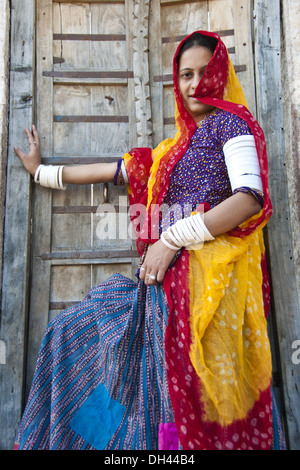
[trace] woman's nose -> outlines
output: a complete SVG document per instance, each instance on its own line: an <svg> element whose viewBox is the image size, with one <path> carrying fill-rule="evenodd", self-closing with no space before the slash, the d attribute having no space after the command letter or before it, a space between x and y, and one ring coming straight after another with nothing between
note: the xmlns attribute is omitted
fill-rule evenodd
<svg viewBox="0 0 300 470"><path fill-rule="evenodd" d="M201 78L201 77L195 74L192 81L191 86L192 88L196 90L197 87L200 82Z"/></svg>

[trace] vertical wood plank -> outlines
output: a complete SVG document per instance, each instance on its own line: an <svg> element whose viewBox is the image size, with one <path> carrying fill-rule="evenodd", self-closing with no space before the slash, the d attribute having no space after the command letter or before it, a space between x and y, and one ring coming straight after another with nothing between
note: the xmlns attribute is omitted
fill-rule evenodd
<svg viewBox="0 0 300 470"><path fill-rule="evenodd" d="M138 146L143 147L152 147L152 121L150 99L149 55L149 45L148 41L149 33L149 0L145 0L141 2L134 0L134 10L133 29L134 33L133 42L133 64L135 91L135 96L137 131L137 138Z"/></svg>
<svg viewBox="0 0 300 470"><path fill-rule="evenodd" d="M237 65L246 65L246 71L238 73L239 80L244 91L247 102L251 113L256 117L256 98L254 72L254 59L252 43L252 17L251 0L233 0L234 25L235 35L235 53Z"/></svg>
<svg viewBox="0 0 300 470"><path fill-rule="evenodd" d="M163 125L163 83L154 81L154 76L157 75L161 76L163 74L162 65L162 53L161 40L162 36L161 29L161 9L160 0L152 0L150 6L149 31L149 47L150 51L149 53L150 75L151 99L152 118L153 126L153 145L154 147L160 143L164 138Z"/></svg>
<svg viewBox="0 0 300 470"><path fill-rule="evenodd" d="M250 111L256 116L255 82L254 77L254 62L252 46L252 39L251 2L248 0L209 0L210 23L212 31L233 30L234 34L222 38L227 48L234 48L234 53L230 54L233 65L246 65L246 70L238 73L238 77L244 92Z"/></svg>
<svg viewBox="0 0 300 470"><path fill-rule="evenodd" d="M26 0L20 2L16 0L11 0L11 61L10 84L10 113L8 162L4 245L1 326L1 340L6 344L6 364L0 364L0 393L1 401L0 414L0 449L11 449L16 435L21 416L23 401L24 375L24 352L26 345L26 332L28 297L29 245L30 239L30 178L14 153L13 146L26 147L27 143L24 134L24 126L31 127L32 119L33 78L34 54L34 0Z"/></svg>
<svg viewBox="0 0 300 470"><path fill-rule="evenodd" d="M284 129L281 80L280 5L279 0L254 1L255 52L258 119L265 132L269 161L269 178L270 194L274 209L274 213L267 226L267 235L269 250L269 263L272 285L272 297L273 303L272 314L277 332L280 358L287 426L290 448L295 450L300 448L300 419L299 396L300 372L299 365L294 364L292 358L293 351L292 343L300 338L300 315L295 276L288 198L287 178L285 164Z"/></svg>
<svg viewBox="0 0 300 470"><path fill-rule="evenodd" d="M27 363L26 388L26 396L29 391L42 338L49 319L49 299L51 267L50 262L41 259L40 254L50 250L51 242L51 217L52 191L34 184L32 212L32 264L29 321ZM53 93L52 80L42 76L43 70L51 70L53 58L52 47L52 0L39 0L36 7L37 25L37 45L36 54L37 58L36 81L36 96L37 110L36 123L40 136L42 157L50 157L53 143L52 122L52 101ZM42 107L38 106L42 102Z"/></svg>
<svg viewBox="0 0 300 470"><path fill-rule="evenodd" d="M5 205L6 177L7 155L8 123L9 79L9 71L10 25L10 5L9 0L2 0L1 3L0 32L0 292L1 294L2 275L3 238Z"/></svg>

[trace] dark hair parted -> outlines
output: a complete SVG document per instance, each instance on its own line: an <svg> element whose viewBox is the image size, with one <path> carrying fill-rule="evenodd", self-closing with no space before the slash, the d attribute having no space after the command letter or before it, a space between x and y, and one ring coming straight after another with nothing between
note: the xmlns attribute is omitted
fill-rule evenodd
<svg viewBox="0 0 300 470"><path fill-rule="evenodd" d="M180 60L183 53L187 50L193 47L204 47L210 50L213 54L218 43L218 40L215 38L210 36L202 35L201 33L195 32L186 40L181 48L177 57L177 66L179 66Z"/></svg>

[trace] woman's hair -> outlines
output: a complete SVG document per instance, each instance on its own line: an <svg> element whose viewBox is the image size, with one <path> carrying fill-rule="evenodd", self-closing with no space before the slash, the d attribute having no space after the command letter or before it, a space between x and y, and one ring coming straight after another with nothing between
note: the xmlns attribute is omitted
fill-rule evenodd
<svg viewBox="0 0 300 470"><path fill-rule="evenodd" d="M193 47L200 47L198 46L204 47L210 50L213 54L218 43L218 41L216 38L209 36L202 35L201 33L196 32L191 35L184 43L177 57L177 64L179 67L180 60L183 53L187 50Z"/></svg>

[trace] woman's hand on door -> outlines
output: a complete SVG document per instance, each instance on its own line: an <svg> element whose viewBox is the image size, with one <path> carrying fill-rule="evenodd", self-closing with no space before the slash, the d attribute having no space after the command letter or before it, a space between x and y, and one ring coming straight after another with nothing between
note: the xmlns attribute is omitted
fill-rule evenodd
<svg viewBox="0 0 300 470"><path fill-rule="evenodd" d="M40 142L38 133L35 126L33 124L31 133L26 127L25 132L27 136L29 145L29 151L26 155L20 148L14 147L15 152L22 162L26 170L33 176L34 176L37 169L41 163Z"/></svg>

